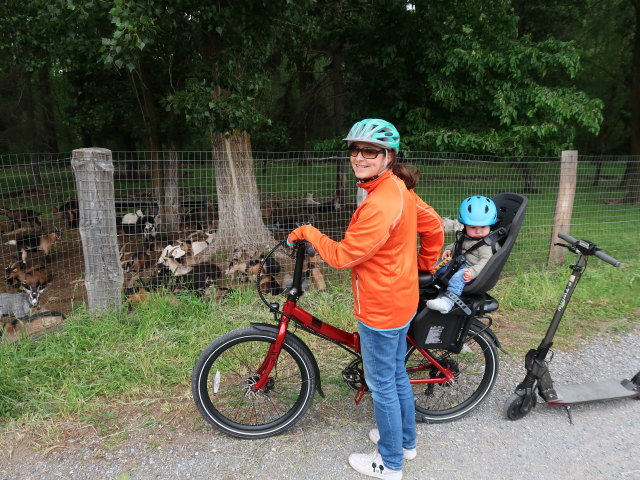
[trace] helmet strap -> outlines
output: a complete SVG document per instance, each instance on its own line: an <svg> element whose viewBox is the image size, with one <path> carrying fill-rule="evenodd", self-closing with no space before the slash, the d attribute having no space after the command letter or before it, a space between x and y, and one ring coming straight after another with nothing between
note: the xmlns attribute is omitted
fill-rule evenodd
<svg viewBox="0 0 640 480"><path fill-rule="evenodd" d="M388 170L388 162L389 164L388 155L388 149L385 149L385 159L384 163L383 168L379 173L371 177L370 177L363 179L359 179L355 182L360 184L363 183L367 183L376 179Z"/></svg>
<svg viewBox="0 0 640 480"><path fill-rule="evenodd" d="M386 166L381 172L371 177L370 177L363 179L357 179L356 182L357 184L361 184L370 182L377 179L378 178L389 169L386 168Z"/></svg>

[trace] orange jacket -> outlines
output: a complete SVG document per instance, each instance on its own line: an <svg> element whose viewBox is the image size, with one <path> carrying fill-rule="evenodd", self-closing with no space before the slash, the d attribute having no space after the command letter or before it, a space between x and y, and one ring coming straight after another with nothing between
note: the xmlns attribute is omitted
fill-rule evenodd
<svg viewBox="0 0 640 480"><path fill-rule="evenodd" d="M412 191L408 191L403 181L388 170L375 180L359 185L368 192L368 196L356 210L342 240L338 242L332 240L311 225L301 226L290 234L290 240L303 239L311 243L326 263L337 269L351 269L354 312L357 319L374 329L392 329L404 326L416 312L418 301L418 268L432 272L444 241L443 223L439 215ZM416 258L416 234L420 234L420 249Z"/></svg>

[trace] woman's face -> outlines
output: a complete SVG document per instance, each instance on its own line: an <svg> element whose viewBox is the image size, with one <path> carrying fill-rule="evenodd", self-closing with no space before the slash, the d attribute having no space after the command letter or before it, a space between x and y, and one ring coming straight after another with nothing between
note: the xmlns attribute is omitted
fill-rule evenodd
<svg viewBox="0 0 640 480"><path fill-rule="evenodd" d="M387 156L383 148L374 144L363 142L353 142L350 146L350 156L351 166L357 179L364 179L372 177L381 173L387 168L386 161ZM373 158L364 158L369 157L375 156ZM363 148L364 151L358 150Z"/></svg>

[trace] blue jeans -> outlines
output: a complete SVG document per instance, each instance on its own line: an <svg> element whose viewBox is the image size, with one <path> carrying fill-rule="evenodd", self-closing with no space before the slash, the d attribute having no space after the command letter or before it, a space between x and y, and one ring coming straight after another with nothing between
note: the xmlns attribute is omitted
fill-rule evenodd
<svg viewBox="0 0 640 480"><path fill-rule="evenodd" d="M413 450L416 446L415 403L411 386L405 369L406 339L409 323L400 329L388 330L375 330L359 322L360 341L366 382L372 394L375 417L380 436L378 450L386 467L392 470L402 470L403 448Z"/></svg>
<svg viewBox="0 0 640 480"><path fill-rule="evenodd" d="M466 284L467 283L463 280L464 270L468 267L463 263L458 269L451 277L447 286L447 290L459 296L460 296ZM448 268L454 264L451 263L439 269L434 273L434 278L437 278L441 275L448 271Z"/></svg>

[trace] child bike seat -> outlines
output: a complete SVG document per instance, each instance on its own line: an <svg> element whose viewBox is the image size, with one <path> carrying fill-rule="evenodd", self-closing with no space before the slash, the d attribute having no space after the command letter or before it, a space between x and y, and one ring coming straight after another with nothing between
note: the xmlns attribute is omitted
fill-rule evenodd
<svg viewBox="0 0 640 480"><path fill-rule="evenodd" d="M492 226L492 232L500 228L505 228L507 232L505 236L497 242L502 246L492 256L476 278L470 283L466 285L463 291L463 296L474 295L485 293L495 286L514 245L523 221L528 202L527 196L514 193L502 193L492 198L497 208L497 220L496 224Z"/></svg>

